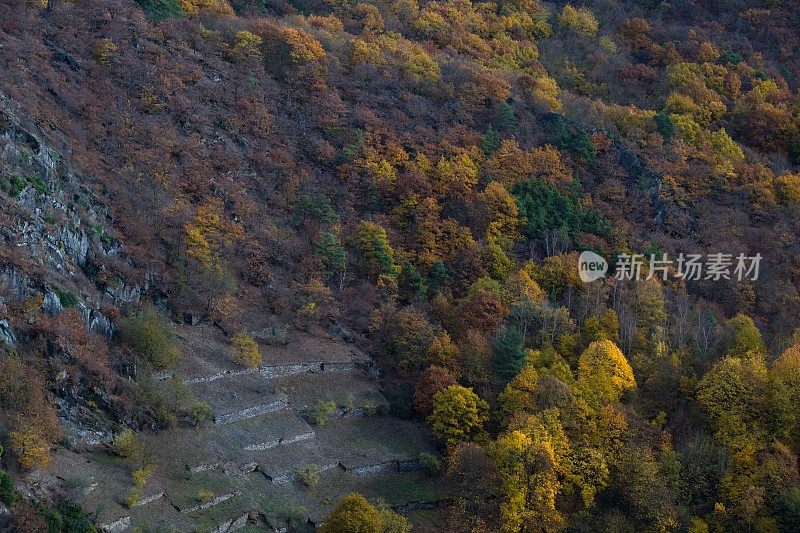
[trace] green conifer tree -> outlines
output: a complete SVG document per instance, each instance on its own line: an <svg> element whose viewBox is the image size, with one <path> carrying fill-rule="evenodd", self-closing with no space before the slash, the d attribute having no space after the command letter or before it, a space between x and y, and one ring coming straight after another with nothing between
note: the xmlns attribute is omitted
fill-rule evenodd
<svg viewBox="0 0 800 533"><path fill-rule="evenodd" d="M523 336L517 328L512 327L503 331L498 338L494 347L493 370L501 377L508 379L516 375L524 365L526 356L526 351L524 347L524 343Z"/></svg>
<svg viewBox="0 0 800 533"><path fill-rule="evenodd" d="M496 130L501 132L515 129L517 126L517 120L512 106L508 102L503 102L500 106L497 115L493 118L492 127Z"/></svg>
<svg viewBox="0 0 800 533"><path fill-rule="evenodd" d="M427 292L427 284L425 280L413 264L406 260L402 265L397 279L398 285L399 296L402 302L408 303L426 300Z"/></svg>
<svg viewBox="0 0 800 533"><path fill-rule="evenodd" d="M490 125L486 131L482 139L480 146L481 149L487 157L494 153L500 146L501 140L499 135L495 129Z"/></svg>

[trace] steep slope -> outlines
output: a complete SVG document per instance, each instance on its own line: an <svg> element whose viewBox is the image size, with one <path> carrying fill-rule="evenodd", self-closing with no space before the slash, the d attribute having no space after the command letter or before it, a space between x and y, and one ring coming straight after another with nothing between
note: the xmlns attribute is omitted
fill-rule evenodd
<svg viewBox="0 0 800 533"><path fill-rule="evenodd" d="M53 477L48 483L59 485L87 510L96 514L98 523L106 531L123 531L129 528L232 531L250 524L283 528L288 518L319 524L334 501L350 491L358 490L396 506L425 503L444 497L440 487L425 482L417 456L422 452L433 452L423 429L411 421L394 420L383 415L386 400L365 373L369 360L351 348L323 338L295 339L283 347L264 347L265 365L248 371L229 366L225 339L214 326L188 326L181 329L186 357L177 370L198 398L202 398L213 407L214 420L196 427L178 428L146 436L143 445L153 474L132 501L131 461L110 455L101 447L81 453L58 451L48 472ZM302 416L319 402L332 400L337 406L323 425L311 426ZM306 489L296 472L309 465L319 472L320 480ZM309 342L318 349L311 354L302 348ZM382 489L387 483L398 488L387 493ZM424 502L412 487L423 488Z"/></svg>
<svg viewBox="0 0 800 533"><path fill-rule="evenodd" d="M0 505L0 526L49 520L52 529L94 521L107 529L225 530L319 523L343 495L355 490L403 511L429 506L433 530L516 530L531 522L549 530L792 529L800 500L797 357L800 275L800 43L798 2L589 2L581 6L532 0L492 2L449 1L113 0L86 2L12 0L0 4L0 295L0 435L3 487L17 483ZM684 277L673 263L664 277L652 276L656 260L694 253L763 256L759 277ZM641 253L644 280L580 281L576 258L585 249L613 260ZM435 471L442 454L447 475L429 477L422 464ZM242 342L256 362L233 361ZM319 486L305 488L302 478L319 474Z"/></svg>

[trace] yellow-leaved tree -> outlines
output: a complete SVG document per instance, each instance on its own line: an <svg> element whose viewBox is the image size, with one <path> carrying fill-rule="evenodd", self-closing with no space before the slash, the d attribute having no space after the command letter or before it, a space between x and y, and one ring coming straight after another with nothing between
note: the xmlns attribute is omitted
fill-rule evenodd
<svg viewBox="0 0 800 533"><path fill-rule="evenodd" d="M50 461L50 447L61 435L62 431L55 410L46 396L46 388L44 380L37 370L23 361L19 356L13 354L0 358L0 417L4 422L11 449L23 469L45 469Z"/></svg>
<svg viewBox="0 0 800 533"><path fill-rule="evenodd" d="M192 15L201 13L205 13L229 16L235 14L229 3L225 0L178 0L178 2L185 13Z"/></svg>
<svg viewBox="0 0 800 533"><path fill-rule="evenodd" d="M259 346L255 340L243 330L233 335L230 340L231 346L233 351L232 360L237 364L250 368L254 368L260 365L262 361L262 355Z"/></svg>
<svg viewBox="0 0 800 533"><path fill-rule="evenodd" d="M776 420L774 424L778 438L793 449L796 454L800 452L800 402L800 343L787 348L783 353L772 365L769 371L770 383L770 395Z"/></svg>
<svg viewBox="0 0 800 533"><path fill-rule="evenodd" d="M25 469L42 469L48 466L50 462L49 443L37 432L35 428L26 427L19 430L9 432L9 438L12 449L17 456L20 466Z"/></svg>
<svg viewBox="0 0 800 533"><path fill-rule="evenodd" d="M498 396L501 412L507 419L516 413L528 409L532 409L535 405L534 397L536 392L539 378L539 374L532 364L527 364L520 371L506 386Z"/></svg>
<svg viewBox="0 0 800 533"><path fill-rule="evenodd" d="M763 360L747 357L743 358L728 356L715 364L710 371L705 374L699 383L697 397L700 404L704 409L715 431L715 435L719 440L733 449L740 450L746 447L760 448L767 442L767 434L764 413L769 412L767 398L768 373Z"/></svg>
<svg viewBox="0 0 800 533"><path fill-rule="evenodd" d="M433 398L433 409L428 419L435 436L446 443L451 448L457 444L478 438L483 432L483 427L488 418L488 404L471 389L458 385L451 385L435 394Z"/></svg>
<svg viewBox="0 0 800 533"><path fill-rule="evenodd" d="M368 221L360 221L352 237L353 244L360 251L363 267L369 275L376 277L381 275L394 276L399 272L394 259L394 252L389 242L385 229L378 224Z"/></svg>
<svg viewBox="0 0 800 533"><path fill-rule="evenodd" d="M386 505L373 506L360 493L350 493L344 497L325 519L324 524L320 529L321 533L408 533L412 530L410 524L406 518L393 511Z"/></svg>
<svg viewBox="0 0 800 533"><path fill-rule="evenodd" d="M728 356L749 359L753 359L764 363L767 355L767 349L760 332L751 318L741 313L728 320L728 325L732 327L734 331L732 344L727 353Z"/></svg>
<svg viewBox="0 0 800 533"><path fill-rule="evenodd" d="M560 24L571 29L580 36L586 38L594 37L597 33L599 25L597 20L591 10L585 7L575 8L572 5L568 4L564 6L558 18Z"/></svg>
<svg viewBox="0 0 800 533"><path fill-rule="evenodd" d="M578 383L582 390L587 396L601 403L611 403L619 401L625 391L635 388L636 384L632 369L625 356L618 346L610 340L593 341L581 354L578 363Z"/></svg>
<svg viewBox="0 0 800 533"><path fill-rule="evenodd" d="M505 499L501 504L503 523L502 530L509 533L529 530L527 525L536 524L536 530L547 532L560 531L565 520L556 507L556 498L561 488L560 476L566 473L567 465L563 461L569 449L569 444L554 410L549 410L538 416L531 416L500 436L491 446L491 454L499 470Z"/></svg>

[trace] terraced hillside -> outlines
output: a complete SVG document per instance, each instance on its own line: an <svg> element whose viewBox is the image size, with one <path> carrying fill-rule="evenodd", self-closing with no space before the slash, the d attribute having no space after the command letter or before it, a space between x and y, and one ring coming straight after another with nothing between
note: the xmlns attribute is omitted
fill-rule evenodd
<svg viewBox="0 0 800 533"><path fill-rule="evenodd" d="M0 531L66 533L309 529L323 523L323 533L439 533L800 531L800 58L800 3L796 0L672 0L665 2L585 0L0 0Z"/></svg>
<svg viewBox="0 0 800 533"><path fill-rule="evenodd" d="M387 403L370 374L370 361L360 351L337 340L306 336L275 347L262 343L265 364L255 369L243 369L230 363L225 336L212 325L184 326L180 331L186 356L173 374L159 376L163 383L179 378L213 408L213 420L195 427L182 427L144 435L145 454L153 472L135 503L127 502L132 488L131 464L105 447L93 447L82 453L59 450L49 471L86 510L97 514L97 521L105 531L151 530L204 531L231 531L251 525L281 529L289 517L316 525L343 495L355 490L394 506L435 501L444 497L439 488L428 481L418 459L420 452L434 452L421 424L381 415ZM312 425L303 416L320 401L333 401L337 407L324 424ZM299 467L317 465L321 483L307 488L297 476Z"/></svg>

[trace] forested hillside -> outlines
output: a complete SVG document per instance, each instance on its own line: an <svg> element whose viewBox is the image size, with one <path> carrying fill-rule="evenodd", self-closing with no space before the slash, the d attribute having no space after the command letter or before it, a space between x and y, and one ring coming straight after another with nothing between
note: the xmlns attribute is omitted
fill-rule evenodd
<svg viewBox="0 0 800 533"><path fill-rule="evenodd" d="M255 531L322 527L322 531L615 531L800 531L800 5L797 0L753 0L645 2L594 0L573 4L520 0L95 0L0 0L0 514L0 531ZM596 252L612 265L607 277L586 283L579 274L579 253ZM684 255L730 259L730 271L686 276ZM641 260L641 276L615 276L613 267L634 257ZM739 257L761 257L758 273L733 275Z"/></svg>

